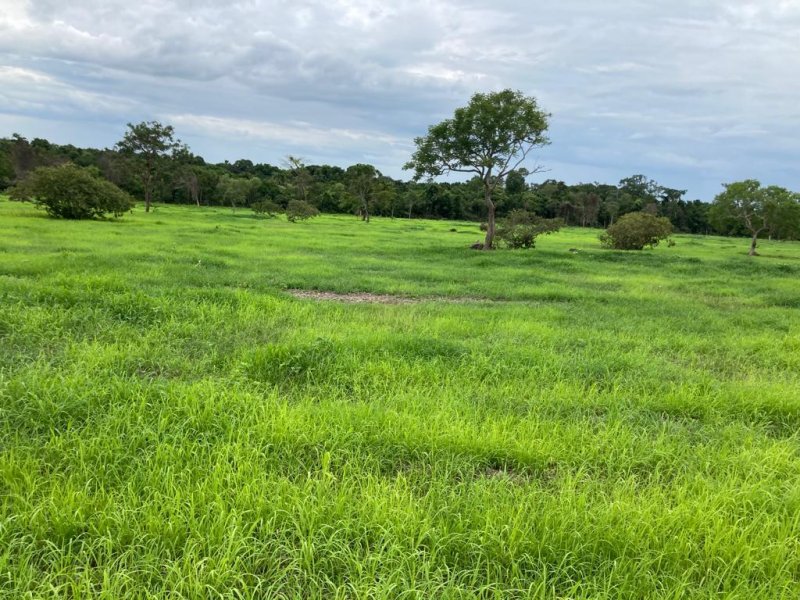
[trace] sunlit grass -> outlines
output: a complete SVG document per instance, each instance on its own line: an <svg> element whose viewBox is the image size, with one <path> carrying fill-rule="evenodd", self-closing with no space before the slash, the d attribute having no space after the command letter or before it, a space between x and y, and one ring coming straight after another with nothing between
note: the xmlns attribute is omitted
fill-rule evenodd
<svg viewBox="0 0 800 600"><path fill-rule="evenodd" d="M571 229L539 240L537 250L478 253L465 248L482 236L476 224L378 219L367 225L351 217L326 216L301 224L255 219L247 211L166 207L108 222L69 222L47 219L29 206L0 200L0 598L710 598L795 598L800 596L800 243L764 242L758 259L747 258L747 240L676 236L677 246L631 254L600 249L596 231ZM348 304L295 299L284 291L293 288L398 294L422 301L397 305Z"/></svg>

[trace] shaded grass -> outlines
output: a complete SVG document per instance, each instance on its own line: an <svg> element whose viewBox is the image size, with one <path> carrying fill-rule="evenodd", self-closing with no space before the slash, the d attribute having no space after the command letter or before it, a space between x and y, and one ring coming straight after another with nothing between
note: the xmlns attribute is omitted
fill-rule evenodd
<svg viewBox="0 0 800 600"><path fill-rule="evenodd" d="M0 597L367 598L795 598L800 592L800 330L797 309L799 244L765 242L757 261L746 258L747 243L723 238L677 236L678 246L633 254L600 250L595 231L570 230L543 238L534 252L477 253L464 248L481 235L475 224L377 219L367 227L352 218L327 216L299 225L220 210L160 206L152 216L137 212L117 222L61 222L41 218L27 206L0 201ZM282 291L291 288L498 300L505 302L420 303L403 305L347 304L298 299Z"/></svg>

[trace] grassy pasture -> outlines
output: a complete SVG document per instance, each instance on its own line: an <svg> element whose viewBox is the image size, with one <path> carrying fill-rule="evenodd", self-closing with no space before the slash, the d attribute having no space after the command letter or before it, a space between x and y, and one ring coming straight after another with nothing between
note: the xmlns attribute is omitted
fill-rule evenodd
<svg viewBox="0 0 800 600"><path fill-rule="evenodd" d="M378 219L366 226L352 217L326 216L301 224L254 218L245 210L166 207L108 222L51 221L29 206L0 200L0 598L798 598L800 582L800 243L763 242L758 259L747 258L747 240L676 235L677 246L630 254L600 249L596 231L571 229L540 239L536 250L479 253L464 248L481 237L476 224ZM412 304L349 304L293 298L285 289L396 294L420 299Z"/></svg>

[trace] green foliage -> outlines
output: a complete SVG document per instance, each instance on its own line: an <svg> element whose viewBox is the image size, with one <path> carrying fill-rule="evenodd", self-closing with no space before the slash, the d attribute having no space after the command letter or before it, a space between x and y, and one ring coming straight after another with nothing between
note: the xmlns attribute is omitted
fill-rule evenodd
<svg viewBox="0 0 800 600"><path fill-rule="evenodd" d="M492 248L495 225L495 206L492 194L509 173L517 169L532 149L550 143L545 134L548 128L549 115L540 109L535 98L524 96L521 92L507 89L499 92L474 94L466 107L456 109L453 117L430 127L426 136L415 138L416 150L404 168L413 170L415 180L437 177L447 172L471 173L481 180L487 211L488 227L484 246L487 250Z"/></svg>
<svg viewBox="0 0 800 600"><path fill-rule="evenodd" d="M348 195L342 200L341 207L360 216L364 221L369 222L373 211L378 208L382 214L394 215L395 203L398 198L391 180L385 177L372 165L362 164L356 164L348 168L344 175Z"/></svg>
<svg viewBox="0 0 800 600"><path fill-rule="evenodd" d="M526 192L527 186L525 179L527 173L527 169L518 169L508 173L505 179L505 192L511 196L518 196Z"/></svg>
<svg viewBox="0 0 800 600"><path fill-rule="evenodd" d="M117 149L122 153L140 157L147 161L153 161L158 158L165 157L183 148L183 144L174 138L174 128L170 125L164 125L156 121L150 121L137 124L127 123L127 129L122 140L117 143Z"/></svg>
<svg viewBox="0 0 800 600"><path fill-rule="evenodd" d="M0 164L4 154L11 162L12 181L36 167L72 162L77 165L97 167L105 177L135 197L145 197L149 192L153 202L217 206L229 203L218 184L222 177L257 178L258 189L249 194L245 205L265 198L283 206L291 199L304 199L325 213L363 213L363 202L354 189L345 169L328 165L306 165L301 158L288 157L283 168L246 159L210 165L181 145L156 159L150 192L145 189L142 173L145 156L116 150L101 150L56 144L37 138L30 142L20 135L0 140ZM665 187L640 174L626 178L617 185L595 183L569 185L561 181L549 180L528 185L524 181L526 170L521 167L507 174L504 185L499 181L491 196L499 219L515 209L525 209L544 218L560 218L569 226L605 227L624 214L648 209L669 218L677 231L706 234L712 231L707 219L708 203L683 200L684 191ZM488 222L484 183L479 177L456 182L404 182L377 175L368 206L370 215L474 220ZM789 239L794 235L777 226L769 235ZM740 226L734 234L747 233Z"/></svg>
<svg viewBox="0 0 800 600"><path fill-rule="evenodd" d="M261 216L265 216L269 218L275 218L283 209L276 203L270 200L261 200L251 204L251 208L256 215Z"/></svg>
<svg viewBox="0 0 800 600"><path fill-rule="evenodd" d="M287 187L291 190L292 197L297 200L308 201L310 193L314 185L314 180L303 159L299 157L288 155L285 160L285 163L290 175L289 182Z"/></svg>
<svg viewBox="0 0 800 600"><path fill-rule="evenodd" d="M662 240L668 239L673 231L672 225L668 219L643 212L627 213L621 217L600 236L601 241L604 246L615 249L626 250L641 250L648 246L653 248Z"/></svg>
<svg viewBox="0 0 800 600"><path fill-rule="evenodd" d="M559 219L543 219L525 210L518 209L513 211L498 223L497 238L504 242L507 247L514 249L527 249L534 248L537 236L557 232L563 225L563 221Z"/></svg>
<svg viewBox="0 0 800 600"><path fill-rule="evenodd" d="M415 178L436 177L450 171L472 173L491 184L499 181L518 166L515 159L526 154L530 149L550 143L545 134L548 127L549 115L540 109L535 98L524 96L521 92L508 90L499 92L474 94L466 107L456 109L453 117L430 127L426 136L415 138L416 150L405 168L413 170Z"/></svg>
<svg viewBox="0 0 800 600"><path fill-rule="evenodd" d="M9 152L7 151L0 144L0 191L4 190L11 185L15 177L15 173L9 156Z"/></svg>
<svg viewBox="0 0 800 600"><path fill-rule="evenodd" d="M725 190L716 197L709 211L709 220L717 231L727 234L747 233L752 237L750 254L754 256L758 238L766 232L787 239L794 239L800 236L800 196L778 186L763 187L758 180L747 180L724 185Z"/></svg>
<svg viewBox="0 0 800 600"><path fill-rule="evenodd" d="M131 168L137 172L145 195L145 211L150 212L154 187L159 176L164 169L165 159L173 153L184 150L185 146L178 140L174 139L174 128L170 125L164 125L156 121L150 121L137 124L127 123L128 128L122 140L116 144L116 148L121 154L130 158L132 163Z"/></svg>
<svg viewBox="0 0 800 600"><path fill-rule="evenodd" d="M234 209L238 206L247 205L257 193L260 186L260 181L254 177L237 177L226 175L220 178L217 187L217 191L223 203L229 205Z"/></svg>
<svg viewBox="0 0 800 600"><path fill-rule="evenodd" d="M134 203L131 197L112 183L100 177L96 170L67 164L55 167L39 167L34 170L23 180L10 190L10 198L20 201L30 201L53 217L72 219L89 219L111 214L118 217L132 209Z"/></svg>
<svg viewBox="0 0 800 600"><path fill-rule="evenodd" d="M318 209L309 203L301 200L292 200L287 204L286 211L287 220L291 222L303 221L317 216L320 214Z"/></svg>
<svg viewBox="0 0 800 600"><path fill-rule="evenodd" d="M366 164L357 164L351 166L347 169L345 174L348 192L351 194L355 211L364 221L369 222L370 218L370 204L374 200L374 196L380 174L374 166Z"/></svg>

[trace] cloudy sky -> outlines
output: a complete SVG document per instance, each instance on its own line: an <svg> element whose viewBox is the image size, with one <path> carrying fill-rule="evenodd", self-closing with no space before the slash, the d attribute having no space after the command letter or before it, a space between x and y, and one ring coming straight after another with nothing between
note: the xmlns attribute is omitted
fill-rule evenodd
<svg viewBox="0 0 800 600"><path fill-rule="evenodd" d="M465 103L473 92L511 87L535 96L552 115L549 146L536 157L550 171L536 177L616 183L622 177L641 172L670 187L689 189L689 198L711 199L723 182L750 177L800 190L800 0L614 0L495 0L488 2L465 0L176 0L0 0L0 137L13 133L100 148L113 145L123 134L126 122L156 119L171 124L195 152L212 161L242 158L277 164L290 152L312 163L349 164L369 161L391 176L408 177L400 168L412 151L412 139Z"/></svg>

